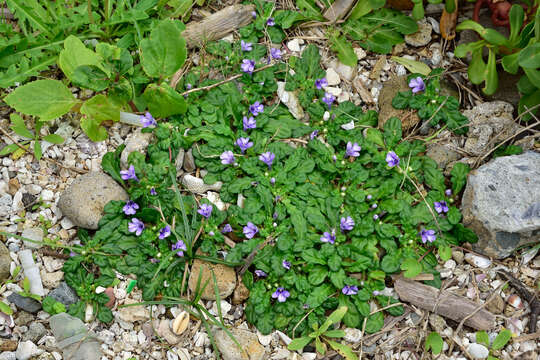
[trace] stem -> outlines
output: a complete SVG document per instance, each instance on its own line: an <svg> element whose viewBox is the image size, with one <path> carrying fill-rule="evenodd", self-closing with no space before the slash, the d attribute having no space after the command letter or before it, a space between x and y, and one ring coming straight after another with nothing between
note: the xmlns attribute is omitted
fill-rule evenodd
<svg viewBox="0 0 540 360"><path fill-rule="evenodd" d="M92 12L91 0L87 0L87 4L88 12L89 19L92 24L94 23L94 20Z"/></svg>

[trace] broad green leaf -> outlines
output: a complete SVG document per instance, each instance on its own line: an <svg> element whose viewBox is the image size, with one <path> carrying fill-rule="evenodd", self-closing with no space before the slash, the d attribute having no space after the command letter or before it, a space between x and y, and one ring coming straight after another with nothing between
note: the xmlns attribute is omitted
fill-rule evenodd
<svg viewBox="0 0 540 360"><path fill-rule="evenodd" d="M358 360L358 358L351 348L343 344L327 339L326 340L328 343L336 352L347 360Z"/></svg>
<svg viewBox="0 0 540 360"><path fill-rule="evenodd" d="M89 66L94 66L99 68L106 73L107 73L106 69L101 64L103 60L100 56L93 51L87 48L80 39L75 36L71 35L64 40L64 49L59 53L58 64L64 75L72 81L74 80L74 74L76 69L80 66L86 65Z"/></svg>
<svg viewBox="0 0 540 360"><path fill-rule="evenodd" d="M468 72L469 79L472 83L477 85L481 83L485 80L486 64L483 59L482 54L482 50L481 48L472 52L472 57L471 61L469 65Z"/></svg>
<svg viewBox="0 0 540 360"><path fill-rule="evenodd" d="M320 13L319 9L315 4L313 0L296 0L296 6L301 10L300 12L305 16L313 20L322 20L324 19Z"/></svg>
<svg viewBox="0 0 540 360"><path fill-rule="evenodd" d="M524 19L524 10L520 5L514 4L511 8L509 14L510 31L510 35L509 39L511 43L515 43L518 39L519 33L522 27Z"/></svg>
<svg viewBox="0 0 540 360"><path fill-rule="evenodd" d="M540 68L540 43L535 43L526 47L519 52L519 56L518 61L520 66L524 68L532 69L536 69Z"/></svg>
<svg viewBox="0 0 540 360"><path fill-rule="evenodd" d="M150 37L141 41L141 63L145 73L149 76L158 78L171 76L184 64L187 53L186 44L179 29L172 20L162 20L157 27L152 30Z"/></svg>
<svg viewBox="0 0 540 360"><path fill-rule="evenodd" d="M53 37L54 35L49 26L43 19L41 15L37 13L22 0L9 0L8 3L9 8L13 9L18 18L25 18L37 28L49 37Z"/></svg>
<svg viewBox="0 0 540 360"><path fill-rule="evenodd" d="M368 14L375 9L373 7L370 1L358 1L351 11L349 18L349 20L356 20Z"/></svg>
<svg viewBox="0 0 540 360"><path fill-rule="evenodd" d="M64 141L64 137L63 139L60 135L54 134L51 134L44 136L42 139L50 143L55 144L62 144Z"/></svg>
<svg viewBox="0 0 540 360"><path fill-rule="evenodd" d="M325 337L338 338L344 337L346 334L344 330L328 330L323 334Z"/></svg>
<svg viewBox="0 0 540 360"><path fill-rule="evenodd" d="M78 101L67 87L61 81L46 79L44 80L37 80L26 84L16 89L4 98L5 102L16 110L21 113L38 117L43 121L48 121L66 114Z"/></svg>
<svg viewBox="0 0 540 360"><path fill-rule="evenodd" d="M407 278L411 278L415 277L421 273L422 271L422 264L417 261L417 260L412 258L408 258L402 262L401 267L402 270L405 270L404 276Z"/></svg>
<svg viewBox="0 0 540 360"><path fill-rule="evenodd" d="M14 132L18 135L24 137L28 139L33 139L34 135L27 129L23 119L18 114L14 113L10 114L11 123L12 123L11 127Z"/></svg>
<svg viewBox="0 0 540 360"><path fill-rule="evenodd" d="M490 342L489 336L488 335L486 331L479 331L475 334L476 339L475 339L477 343L482 344L489 348Z"/></svg>
<svg viewBox="0 0 540 360"><path fill-rule="evenodd" d="M466 183L468 174L471 168L466 164L457 162L453 167L450 173L451 174L452 188L454 195L458 195Z"/></svg>
<svg viewBox="0 0 540 360"><path fill-rule="evenodd" d="M81 114L85 115L81 120L81 127L92 141L104 141L107 137L107 130L100 125L103 121L111 120L112 121L119 121L120 115L120 108L109 100L106 96L99 94L86 101L85 101L80 110Z"/></svg>
<svg viewBox="0 0 540 360"><path fill-rule="evenodd" d="M340 62L346 65L351 67L355 67L358 60L350 42L343 36L337 37L339 36L331 36L330 41L332 50L336 51Z"/></svg>
<svg viewBox="0 0 540 360"><path fill-rule="evenodd" d="M39 161L42 157L42 150L40 142L36 140L34 143L34 154L35 158Z"/></svg>
<svg viewBox="0 0 540 360"><path fill-rule="evenodd" d="M501 349L506 346L507 342L508 343L512 336L512 332L507 329L503 329L497 336L494 340L492 346L492 350L497 350Z"/></svg>
<svg viewBox="0 0 540 360"><path fill-rule="evenodd" d="M438 355L442 351L443 347L443 341L441 336L436 332L431 332L426 339L425 346L426 351L427 351L431 350L434 355Z"/></svg>
<svg viewBox="0 0 540 360"><path fill-rule="evenodd" d="M4 156L12 153L16 151L16 150L20 148L15 144L11 144L7 145L0 150L0 156Z"/></svg>
<svg viewBox="0 0 540 360"><path fill-rule="evenodd" d="M446 0L445 3L445 9L448 14L452 13L457 10L456 9L457 0Z"/></svg>
<svg viewBox="0 0 540 360"><path fill-rule="evenodd" d="M534 92L526 95L523 95L520 100L518 106L518 112L521 114L529 109L533 109L532 108L540 103L540 88ZM529 121L533 116L529 113L522 115L522 119L525 121ZM538 109L532 111L534 112L538 113Z"/></svg>
<svg viewBox="0 0 540 360"><path fill-rule="evenodd" d="M385 146L381 132L379 130L372 128L368 128L367 131L366 140L378 145L384 148Z"/></svg>
<svg viewBox="0 0 540 360"><path fill-rule="evenodd" d="M187 105L183 96L164 82L162 85L150 84L146 89L143 96L147 103L149 111L157 118L164 118L173 115L186 113Z"/></svg>
<svg viewBox="0 0 540 360"><path fill-rule="evenodd" d="M313 339L307 336L302 337L298 338L292 340L291 342L287 347L289 350L294 351L301 350L310 343Z"/></svg>
<svg viewBox="0 0 540 360"><path fill-rule="evenodd" d="M431 72L431 68L426 64L422 62L405 58L403 57L392 56L391 59L392 60L402 65L406 68L412 73L417 73L421 74L425 76L429 75Z"/></svg>
<svg viewBox="0 0 540 360"><path fill-rule="evenodd" d="M394 148L398 144L402 137L402 127L401 120L396 117L392 117L386 121L384 125L384 140L386 143L387 148Z"/></svg>
<svg viewBox="0 0 540 360"><path fill-rule="evenodd" d="M439 248L439 255L441 259L441 260L446 261L450 259L452 254L452 251L450 247L448 246L442 246L440 247Z"/></svg>
<svg viewBox="0 0 540 360"><path fill-rule="evenodd" d="M325 332L332 324L335 324L341 321L341 320L348 310L347 306L341 306L330 314L326 320L320 328L319 331L321 334Z"/></svg>
<svg viewBox="0 0 540 360"><path fill-rule="evenodd" d="M365 332L369 334L372 334L377 332L380 331L384 324L384 316L382 311L381 311L369 316L366 322Z"/></svg>
<svg viewBox="0 0 540 360"><path fill-rule="evenodd" d="M481 25L472 20L465 20L460 23L460 24L456 26L456 31L468 30L472 30L477 32L480 36L485 30L485 28Z"/></svg>
<svg viewBox="0 0 540 360"><path fill-rule="evenodd" d="M521 52L518 52L513 54L504 56L502 59L502 64L505 71L512 74L517 74L517 73L519 69L519 57Z"/></svg>
<svg viewBox="0 0 540 360"><path fill-rule="evenodd" d="M12 315L14 313L10 306L5 303L6 302L0 301L0 311L7 315Z"/></svg>

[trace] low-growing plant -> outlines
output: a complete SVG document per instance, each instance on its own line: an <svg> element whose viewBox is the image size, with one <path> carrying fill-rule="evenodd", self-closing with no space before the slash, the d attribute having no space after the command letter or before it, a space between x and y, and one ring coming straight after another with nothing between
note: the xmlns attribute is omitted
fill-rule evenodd
<svg viewBox="0 0 540 360"><path fill-rule="evenodd" d="M518 112L522 113L530 109L534 112L523 114L522 120L529 120L538 109L534 109L540 104L540 45L540 7L536 12L535 16L527 24L523 8L519 5L513 5L510 11L510 34L508 39L494 29L486 28L471 20L464 21L457 26L456 30L474 30L483 40L459 45L455 50L455 56L464 58L468 53L472 55L468 70L469 80L474 84L486 83L482 89L485 94L492 95L498 89L497 58L500 57L502 66L505 71L512 74L524 73L517 84L518 89L522 96L518 106ZM484 61L484 48L488 49L488 57L487 62Z"/></svg>
<svg viewBox="0 0 540 360"><path fill-rule="evenodd" d="M494 356L494 352L503 349L508 343L512 337L512 333L509 329L504 329L499 332L495 338L491 342L489 335L484 331L480 331L476 333L476 342L485 346L490 350L490 354L487 359L490 360L498 360L498 358Z"/></svg>
<svg viewBox="0 0 540 360"><path fill-rule="evenodd" d="M440 354L443 349L443 340L441 336L436 332L431 332L427 337L425 341L425 350L428 351L432 350L431 351L433 355L437 355Z"/></svg>

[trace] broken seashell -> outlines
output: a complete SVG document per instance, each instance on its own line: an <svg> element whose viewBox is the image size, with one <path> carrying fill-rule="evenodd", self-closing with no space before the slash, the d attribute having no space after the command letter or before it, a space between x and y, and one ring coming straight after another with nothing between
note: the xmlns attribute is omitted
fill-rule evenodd
<svg viewBox="0 0 540 360"><path fill-rule="evenodd" d="M476 266L480 268L485 268L489 267L492 263L491 260L487 259L487 258L475 255L469 253L465 255L465 260L470 264L474 266Z"/></svg>
<svg viewBox="0 0 540 360"><path fill-rule="evenodd" d="M524 307L520 297L518 295L514 294L508 297L507 302L512 306L517 309L520 309Z"/></svg>
<svg viewBox="0 0 540 360"><path fill-rule="evenodd" d="M172 322L172 329L173 333L177 335L181 335L187 328L189 324L189 315L186 311L182 311Z"/></svg>

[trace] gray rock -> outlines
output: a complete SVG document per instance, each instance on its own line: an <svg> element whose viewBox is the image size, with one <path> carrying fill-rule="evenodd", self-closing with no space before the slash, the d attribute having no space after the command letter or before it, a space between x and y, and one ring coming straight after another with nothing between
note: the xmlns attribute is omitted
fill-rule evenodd
<svg viewBox="0 0 540 360"><path fill-rule="evenodd" d="M62 193L58 202L58 206L64 215L69 218L72 222L78 226L89 229L98 229L98 223L102 216L104 207L110 200L120 200L124 201L128 200L128 195L124 189L109 176L101 172L91 172L80 176Z"/></svg>
<svg viewBox="0 0 540 360"><path fill-rule="evenodd" d="M120 161L123 168L128 168L128 156L133 152L139 152L144 154L147 148L153 137L153 133L142 133L140 128L129 135L125 143L126 146L122 152Z"/></svg>
<svg viewBox="0 0 540 360"><path fill-rule="evenodd" d="M266 354L264 347L260 344L257 335L247 330L234 328L231 331L233 335L240 345L242 349L238 348L238 347L227 334L224 330L217 330L214 335L216 344L224 360L261 360L265 358Z"/></svg>
<svg viewBox="0 0 540 360"><path fill-rule="evenodd" d="M444 170L448 164L458 160L461 158L460 154L452 150L449 145L443 144L438 144L434 144L428 145L426 155L433 159L442 170Z"/></svg>
<svg viewBox="0 0 540 360"><path fill-rule="evenodd" d="M473 359L484 359L488 357L489 355L489 351L484 345L475 343L472 343L468 346L467 351Z"/></svg>
<svg viewBox="0 0 540 360"><path fill-rule="evenodd" d="M500 101L488 102L480 104L469 110L465 110L463 113L469 120L469 130L467 139L464 145L464 150L473 155L480 156L490 150L499 142L514 134L523 127L514 122L513 113L514 109L512 105L506 102ZM496 137L496 141L490 141Z"/></svg>
<svg viewBox="0 0 540 360"><path fill-rule="evenodd" d="M40 228L27 228L22 231L22 236L31 240L38 241L40 242L43 241L43 230ZM26 247L32 249L38 249L40 248L44 245L41 243L32 242L24 240L25 241L23 241Z"/></svg>
<svg viewBox="0 0 540 360"><path fill-rule="evenodd" d="M79 300L76 291L69 286L66 282L61 282L59 287L51 291L48 295L57 301L67 306L78 302Z"/></svg>
<svg viewBox="0 0 540 360"><path fill-rule="evenodd" d="M183 165L184 170L189 173L195 171L196 167L195 162L195 160L192 153L192 149L190 148L185 154Z"/></svg>
<svg viewBox="0 0 540 360"><path fill-rule="evenodd" d="M416 47L426 46L431 40L432 27L430 23L424 19L423 19L417 23L419 29L416 33L407 35L405 37L405 42L409 45Z"/></svg>
<svg viewBox="0 0 540 360"><path fill-rule="evenodd" d="M31 298L22 296L16 293L13 293L7 297L8 301L14 304L19 308L30 313L36 313L42 308L41 304L37 301Z"/></svg>
<svg viewBox="0 0 540 360"><path fill-rule="evenodd" d="M0 214L6 215L10 213L13 200L12 196L10 194L6 193L1 196L0 197Z"/></svg>
<svg viewBox="0 0 540 360"><path fill-rule="evenodd" d="M30 340L28 341L36 342L40 339L45 335L47 331L43 324L35 321L30 324L28 331L23 334L23 341L25 341Z"/></svg>
<svg viewBox="0 0 540 360"><path fill-rule="evenodd" d="M493 160L470 173L462 202L463 223L470 228L478 235L479 241L473 245L474 250L498 259L507 257L518 247L528 243L538 241L540 237L540 153L528 152L519 155L500 157Z"/></svg>
<svg viewBox="0 0 540 360"><path fill-rule="evenodd" d="M50 327L58 345L63 351L63 356L65 359L78 360L99 360L102 354L99 342L97 341L94 333L88 331L85 325L81 320L66 313L61 313L51 317L49 321Z"/></svg>
<svg viewBox="0 0 540 360"><path fill-rule="evenodd" d="M212 273L215 274L216 282L221 299L225 299L232 294L236 286L236 274L233 268L222 264L207 262L199 259L195 259L192 266L188 281L188 286L193 293L196 290L199 277L201 277L201 284L209 283L200 297L205 300L216 300Z"/></svg>
<svg viewBox="0 0 540 360"><path fill-rule="evenodd" d="M28 360L33 357L36 356L40 355L45 351L43 350L38 348L33 342L29 341L22 341L24 342L20 342L16 351L16 359L19 360Z"/></svg>
<svg viewBox="0 0 540 360"><path fill-rule="evenodd" d="M177 172L182 170L185 154L185 150L181 148L179 151L177 156L175 160L175 165Z"/></svg>
<svg viewBox="0 0 540 360"><path fill-rule="evenodd" d="M11 260L9 249L5 246L3 242L0 241L0 283L2 283L10 277L10 266L12 259Z"/></svg>
<svg viewBox="0 0 540 360"><path fill-rule="evenodd" d="M11 351L5 351L1 353L0 354L0 360L17 360L16 355L16 353Z"/></svg>
<svg viewBox="0 0 540 360"><path fill-rule="evenodd" d="M14 321L17 326L24 326L33 321L34 321L35 317L31 314L25 311L20 311L18 312L17 313L17 317Z"/></svg>

